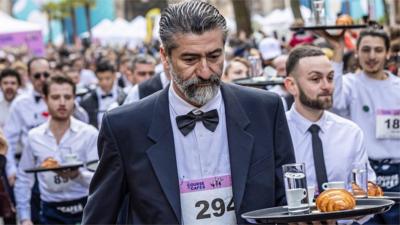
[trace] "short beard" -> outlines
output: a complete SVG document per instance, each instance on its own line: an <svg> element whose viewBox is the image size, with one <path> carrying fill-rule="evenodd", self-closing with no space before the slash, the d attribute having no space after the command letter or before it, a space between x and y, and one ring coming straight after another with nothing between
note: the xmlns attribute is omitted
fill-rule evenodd
<svg viewBox="0 0 400 225"><path fill-rule="evenodd" d="M324 110L329 109L332 107L333 101L332 95L330 95L331 99L328 101L318 100L318 95L316 100L314 100L308 97L300 87L299 88L299 99L302 104L312 109L320 110Z"/></svg>
<svg viewBox="0 0 400 225"><path fill-rule="evenodd" d="M196 76L190 79L186 80L181 79L179 75L174 72L171 65L170 73L174 82L175 82L176 86L189 102L197 106L202 106L204 105L217 95L219 89L220 83L220 75L216 74L212 74L208 80L205 80ZM200 87L197 85L206 85Z"/></svg>

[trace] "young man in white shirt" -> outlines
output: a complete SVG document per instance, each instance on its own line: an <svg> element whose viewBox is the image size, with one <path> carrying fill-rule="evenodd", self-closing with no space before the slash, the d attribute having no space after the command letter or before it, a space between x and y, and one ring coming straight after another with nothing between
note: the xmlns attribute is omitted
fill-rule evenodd
<svg viewBox="0 0 400 225"><path fill-rule="evenodd" d="M43 89L44 99L49 109L50 119L40 126L29 131L26 146L19 165L15 187L15 194L19 219L22 225L28 225L32 224L30 212L30 191L34 182L34 175L25 172L26 169L38 167L47 159L51 157L58 161L60 165L81 162L88 162L98 159L96 145L98 132L94 127L81 122L73 118L72 115L74 108L75 86L71 79L65 76L54 75L44 85ZM72 169L44 172L37 174L41 196L41 222L44 224L75 224L81 221L83 208L85 205L89 186L93 173L83 168L74 168Z"/></svg>
<svg viewBox="0 0 400 225"><path fill-rule="evenodd" d="M369 168L368 179L375 182L375 175L368 163L368 158L364 142L364 135L360 128L354 123L328 111L331 107L333 102L333 94L334 86L333 82L334 72L329 60L319 48L308 46L303 46L293 49L289 56L287 64L287 70L288 76L285 81L285 85L287 89L295 98L295 103L290 110L286 113L289 127L294 147L297 162L304 162L306 166L308 186L316 186L319 193L323 191L321 186L325 182L340 181L345 183L350 190L351 174L353 163L367 163ZM319 149L315 149L316 137L313 133L315 131L322 145ZM324 164L317 162L322 160Z"/></svg>
<svg viewBox="0 0 400 225"><path fill-rule="evenodd" d="M390 40L388 35L384 30L370 28L361 32L357 41L356 56L359 60L360 65L362 69L359 73L343 75L343 59L344 43L343 36L335 37L330 36L325 33L321 33L334 49L334 55L332 59L332 64L335 71L335 88L333 109L337 112L348 117L357 124L358 124L365 134L366 146L371 164L377 175L377 183L387 192L400 192L400 128L399 124L400 118L400 78L385 70L385 64L387 59L389 59ZM399 205L397 204L388 212L384 214L378 214L370 224L400 224Z"/></svg>

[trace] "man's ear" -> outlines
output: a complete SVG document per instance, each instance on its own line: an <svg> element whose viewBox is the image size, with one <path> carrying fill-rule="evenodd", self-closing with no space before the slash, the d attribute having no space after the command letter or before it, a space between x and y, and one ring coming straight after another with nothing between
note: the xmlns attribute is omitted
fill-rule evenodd
<svg viewBox="0 0 400 225"><path fill-rule="evenodd" d="M286 89L291 95L296 96L297 94L297 85L295 80L292 75L291 77L290 75L286 77L284 81L284 85Z"/></svg>
<svg viewBox="0 0 400 225"><path fill-rule="evenodd" d="M164 71L168 71L170 70L168 60L168 56L163 46L161 46L160 49L160 55L161 61L163 65L164 69Z"/></svg>

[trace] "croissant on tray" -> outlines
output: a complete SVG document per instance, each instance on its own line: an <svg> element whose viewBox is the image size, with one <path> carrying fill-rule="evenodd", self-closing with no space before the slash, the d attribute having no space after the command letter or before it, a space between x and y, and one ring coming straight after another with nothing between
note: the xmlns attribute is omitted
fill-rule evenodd
<svg viewBox="0 0 400 225"><path fill-rule="evenodd" d="M382 188L378 185L370 181L368 181L368 196L383 196L384 193L383 192Z"/></svg>
<svg viewBox="0 0 400 225"><path fill-rule="evenodd" d="M373 181L368 181L368 196L383 196L384 193L383 192L382 188L378 185L372 182ZM353 193L356 197L358 195L365 196L366 193L365 192L361 187L354 183L352 183L352 187Z"/></svg>
<svg viewBox="0 0 400 225"><path fill-rule="evenodd" d="M366 196L366 192L358 185L356 183L352 182L352 191L354 196Z"/></svg>
<svg viewBox="0 0 400 225"><path fill-rule="evenodd" d="M53 157L49 157L47 158L41 163L41 167L46 168L55 168L60 166L57 160L56 161Z"/></svg>
<svg viewBox="0 0 400 225"><path fill-rule="evenodd" d="M316 201L316 205L319 211L324 212L331 212L336 211L347 210L355 208L356 204L356 201L352 194L347 191L343 189L330 189L323 192L317 197Z"/></svg>

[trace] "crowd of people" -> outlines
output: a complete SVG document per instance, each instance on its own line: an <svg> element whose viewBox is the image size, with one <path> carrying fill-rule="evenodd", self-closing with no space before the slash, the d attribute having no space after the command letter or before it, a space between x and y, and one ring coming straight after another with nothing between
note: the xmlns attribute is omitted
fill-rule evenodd
<svg viewBox="0 0 400 225"><path fill-rule="evenodd" d="M368 167L368 179L389 192L400 192L400 100L399 55L400 30L373 26L363 30L346 30L334 36L324 31L293 31L292 39L286 42L273 34L269 35L259 31L248 37L242 31L237 35L229 35L224 17L211 4L193 0L169 6L162 13L160 23L160 41L133 49L105 47L87 43L82 47L48 45L45 57L30 56L27 52L0 50L0 139L0 163L5 193L12 213L2 215L6 224L113 224L117 223L144 224L241 224L246 222L240 216L243 212L285 204L282 165L296 162L305 163L308 185L316 187L316 194L323 192L322 184L329 181L343 181L350 184L353 163L366 163ZM235 81L252 78L255 65L249 58L261 60L263 77L281 77L284 82L266 86L261 89L236 85ZM100 160L95 171L83 167L33 173L25 171L41 167L51 159L60 165ZM361 224L399 224L399 204L386 213L356 219ZM208 214L200 209L203 204L215 204L216 199L221 200L226 209ZM189 188L192 184L206 183L219 180L219 186L194 191Z"/></svg>

